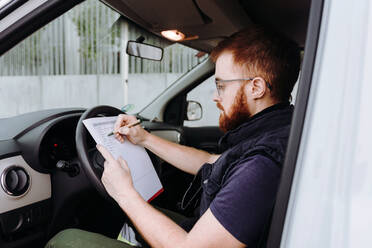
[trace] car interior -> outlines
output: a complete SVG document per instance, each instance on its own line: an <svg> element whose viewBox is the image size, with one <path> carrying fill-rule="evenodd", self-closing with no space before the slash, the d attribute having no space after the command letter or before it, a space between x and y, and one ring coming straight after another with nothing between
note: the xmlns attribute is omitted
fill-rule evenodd
<svg viewBox="0 0 372 248"><path fill-rule="evenodd" d="M108 195L99 180L104 160L98 153L93 139L82 124L83 119L99 116L116 116L124 111L108 106L97 106L89 109L81 108L66 108L48 109L0 119L0 169L2 188L0 188L0 247L43 247L50 238L60 231L69 228L77 228L102 234L115 239L122 225L127 219L126 215ZM311 0L265 0L259 1L237 0L214 1L210 0L168 0L152 1L130 0L107 0L102 2L131 23L163 39L161 32L165 30L180 30L185 36L179 43L208 54L219 42L234 33L253 24L262 25L283 33L296 42L305 51L308 30ZM205 61L186 74L179 83L168 88L155 100L136 114L146 130L169 140L214 153L219 153L219 139L223 134L217 126L185 126L184 122L187 118L187 93L215 74L212 62ZM22 18L15 21L0 33L0 54L4 54L18 43L45 25L83 1L57 1L51 0L42 4ZM189 216L193 215L195 207L185 209L181 207L182 198L193 177L171 166L151 152L147 150L165 190L150 203ZM24 6L24 1L15 0L12 4L0 10L0 21L8 15Z"/></svg>

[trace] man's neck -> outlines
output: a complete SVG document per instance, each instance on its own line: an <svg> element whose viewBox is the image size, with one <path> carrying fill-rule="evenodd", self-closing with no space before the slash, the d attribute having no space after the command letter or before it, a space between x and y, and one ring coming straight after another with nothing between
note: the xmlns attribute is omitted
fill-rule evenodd
<svg viewBox="0 0 372 248"><path fill-rule="evenodd" d="M251 111L251 116L252 116L262 111L263 110L276 104L280 102L277 101L272 99L268 100L264 99L266 100L256 100L255 104L256 103Z"/></svg>

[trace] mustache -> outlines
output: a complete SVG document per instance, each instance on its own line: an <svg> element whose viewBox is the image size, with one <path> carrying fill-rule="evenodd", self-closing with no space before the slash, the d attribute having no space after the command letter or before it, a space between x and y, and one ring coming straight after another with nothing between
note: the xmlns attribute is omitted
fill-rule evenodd
<svg viewBox="0 0 372 248"><path fill-rule="evenodd" d="M217 108L223 111L224 111L224 110L223 106L219 103L216 103Z"/></svg>

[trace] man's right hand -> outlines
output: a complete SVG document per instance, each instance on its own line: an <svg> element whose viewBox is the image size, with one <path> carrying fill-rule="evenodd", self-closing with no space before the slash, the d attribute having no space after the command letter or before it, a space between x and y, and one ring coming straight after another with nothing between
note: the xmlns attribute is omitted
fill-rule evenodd
<svg viewBox="0 0 372 248"><path fill-rule="evenodd" d="M170 164L188 173L195 175L203 164L207 162L212 163L220 156L218 155L213 155L204 151L174 143L151 134L138 125L128 128L128 125L138 122L135 116L120 114L117 119L114 128L115 137L121 142L124 142L124 136L133 144L141 145L156 155Z"/></svg>
<svg viewBox="0 0 372 248"><path fill-rule="evenodd" d="M117 119L115 124L114 127L115 138L117 138L122 144L124 141L124 137L125 135L127 139L134 144L142 145L149 133L140 126L142 125L137 125L129 128L127 127L128 125L136 122L137 120L135 116L126 115L124 114L120 114Z"/></svg>

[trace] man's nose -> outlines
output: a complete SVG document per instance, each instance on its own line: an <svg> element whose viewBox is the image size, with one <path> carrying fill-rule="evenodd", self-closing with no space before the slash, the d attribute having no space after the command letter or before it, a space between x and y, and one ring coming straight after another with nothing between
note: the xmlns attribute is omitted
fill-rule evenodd
<svg viewBox="0 0 372 248"><path fill-rule="evenodd" d="M221 97L218 95L217 90L214 90L213 97L213 101L216 102L220 102L221 101Z"/></svg>

